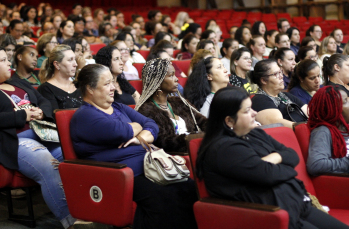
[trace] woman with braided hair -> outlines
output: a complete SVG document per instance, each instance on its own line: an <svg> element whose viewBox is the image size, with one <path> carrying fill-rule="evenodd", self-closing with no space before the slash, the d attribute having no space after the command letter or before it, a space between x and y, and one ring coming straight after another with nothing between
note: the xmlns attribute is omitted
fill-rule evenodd
<svg viewBox="0 0 349 229"><path fill-rule="evenodd" d="M310 102L309 105L309 119L307 124L311 132L309 148L309 154L307 162L307 169L310 175L316 176L324 173L345 172L349 172L348 143L349 145L349 103L347 93L338 86L326 86L318 91Z"/></svg>
<svg viewBox="0 0 349 229"><path fill-rule="evenodd" d="M142 72L143 88L143 92L135 109L145 116L154 120L159 125L159 134L154 144L159 147L164 148L165 151L172 152L183 152L187 151L185 138L187 134L205 129L206 118L202 115L186 100L178 92L178 80L175 74L174 68L169 60L165 59L154 59L147 62L143 68ZM169 94L177 92L178 96L169 96Z"/></svg>

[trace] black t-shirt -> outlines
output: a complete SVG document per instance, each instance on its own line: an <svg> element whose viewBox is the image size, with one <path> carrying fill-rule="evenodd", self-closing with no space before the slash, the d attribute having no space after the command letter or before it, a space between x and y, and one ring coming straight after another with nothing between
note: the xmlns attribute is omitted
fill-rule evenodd
<svg viewBox="0 0 349 229"><path fill-rule="evenodd" d="M53 85L48 82L46 82L39 86L38 91L40 94L51 102L53 108L53 112L56 109L58 109L79 108L82 104L82 98L80 90L78 89L71 93L69 93Z"/></svg>
<svg viewBox="0 0 349 229"><path fill-rule="evenodd" d="M136 91L136 90L127 80L126 83L127 84L129 85L124 85L125 84L120 85L122 92L122 94L118 94L117 91L115 91L114 96L114 102L123 103L121 104L130 105L135 105L135 101L133 97L132 96ZM124 90L126 86L127 86L127 92Z"/></svg>
<svg viewBox="0 0 349 229"><path fill-rule="evenodd" d="M289 115L287 111L287 108L285 104L281 102L278 107L276 106L272 100L268 96L260 94L256 94L252 99L252 109L258 112L267 109L279 109L282 114L284 119L291 121L293 121ZM301 108L304 104L300 99L293 95L287 92L283 92L292 102L296 104ZM292 116L295 120L296 122L300 122L304 121L304 117L297 113L299 112L294 112Z"/></svg>

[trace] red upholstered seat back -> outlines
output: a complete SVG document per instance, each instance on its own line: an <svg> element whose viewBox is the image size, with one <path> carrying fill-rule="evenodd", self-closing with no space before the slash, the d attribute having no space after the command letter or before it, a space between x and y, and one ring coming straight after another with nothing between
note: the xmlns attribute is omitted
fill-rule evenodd
<svg viewBox="0 0 349 229"><path fill-rule="evenodd" d="M0 166L0 188L2 188L10 185L13 178L13 172L14 171L7 169L1 165Z"/></svg>
<svg viewBox="0 0 349 229"><path fill-rule="evenodd" d="M178 79L178 83L183 87L185 86L188 79L188 78L179 77Z"/></svg>
<svg viewBox="0 0 349 229"><path fill-rule="evenodd" d="M98 51L102 48L106 46L106 44L102 43L100 44L90 44L90 50L92 51L92 55L96 55Z"/></svg>
<svg viewBox="0 0 349 229"><path fill-rule="evenodd" d="M303 156L305 162L307 162L308 155L308 151L310 138L310 131L307 125L308 124L300 124L295 127L295 134L299 143Z"/></svg>
<svg viewBox="0 0 349 229"><path fill-rule="evenodd" d="M150 53L150 50L137 50L138 53L142 55L145 60L146 60Z"/></svg>
<svg viewBox="0 0 349 229"><path fill-rule="evenodd" d="M189 146L189 151L191 164L197 186L198 192L200 199L209 197L209 195L205 186L204 180L200 180L196 178L196 175L194 171L196 171L196 166L197 154L201 144L202 140L202 138L198 138L190 141Z"/></svg>
<svg viewBox="0 0 349 229"><path fill-rule="evenodd" d="M59 136L64 158L66 160L77 159L77 157L75 153L70 135L70 121L72 117L76 110L72 110L60 110L55 113L56 122Z"/></svg>
<svg viewBox="0 0 349 229"><path fill-rule="evenodd" d="M128 82L140 93L138 94L142 94L143 85L142 80L131 80L129 81Z"/></svg>
<svg viewBox="0 0 349 229"><path fill-rule="evenodd" d="M182 72L184 72L187 76L188 74L188 73L190 65L191 59L187 60L182 60L174 61L176 60L172 61L172 62L178 66L178 68L182 70Z"/></svg>
<svg viewBox="0 0 349 229"><path fill-rule="evenodd" d="M142 78L142 69L145 64L146 63L133 63L133 66L137 69L140 79Z"/></svg>
<svg viewBox="0 0 349 229"><path fill-rule="evenodd" d="M305 162L303 158L303 155L296 137L294 132L293 132L291 128L283 127L278 127L274 128L271 128L265 129L265 132L273 137L274 139L283 144L287 147L294 149L297 153L299 157L299 163L296 167L295 169L298 173L298 174L297 178L303 181L306 188L308 192L309 192L313 195L316 195L314 187L312 182L307 172Z"/></svg>

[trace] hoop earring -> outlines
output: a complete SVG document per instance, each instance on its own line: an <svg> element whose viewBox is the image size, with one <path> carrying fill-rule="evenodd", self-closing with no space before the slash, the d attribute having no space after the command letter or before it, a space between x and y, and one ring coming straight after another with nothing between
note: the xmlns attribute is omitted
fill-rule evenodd
<svg viewBox="0 0 349 229"><path fill-rule="evenodd" d="M233 130L233 126L229 128L231 129L232 130Z"/></svg>
<svg viewBox="0 0 349 229"><path fill-rule="evenodd" d="M159 88L156 93L156 96L159 97L158 93L161 92L162 94L162 90Z"/></svg>

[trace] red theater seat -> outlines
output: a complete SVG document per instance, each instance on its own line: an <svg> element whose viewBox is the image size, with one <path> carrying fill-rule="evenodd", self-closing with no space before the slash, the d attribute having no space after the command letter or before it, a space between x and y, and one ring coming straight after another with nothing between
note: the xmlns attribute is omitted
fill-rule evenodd
<svg viewBox="0 0 349 229"><path fill-rule="evenodd" d="M132 169L123 164L101 162L86 160L78 160L75 154L70 136L70 121L76 110L58 110L55 115L63 153L65 161L59 164L59 170L64 188L69 210L72 216L79 219L111 225L118 227L124 227L132 224L135 205L132 200L133 196L133 181L134 177Z"/></svg>
<svg viewBox="0 0 349 229"><path fill-rule="evenodd" d="M137 93L142 94L143 86L142 80L131 80L129 81L128 82L139 92Z"/></svg>
<svg viewBox="0 0 349 229"><path fill-rule="evenodd" d="M140 80L142 77L142 73L143 65L144 67L145 63L133 63L133 66L137 69L139 76Z"/></svg>
<svg viewBox="0 0 349 229"><path fill-rule="evenodd" d="M191 60L190 59L188 60L180 60L176 61L178 60L171 61L178 66L178 69L179 67L182 71L183 72L187 75L188 75L189 67L190 69L190 64Z"/></svg>
<svg viewBox="0 0 349 229"><path fill-rule="evenodd" d="M96 55L98 51L102 48L106 46L103 42L102 44L90 44L90 48L92 52L92 55Z"/></svg>
<svg viewBox="0 0 349 229"><path fill-rule="evenodd" d="M148 50L137 50L137 52L143 56L145 60L146 60L150 53L150 51Z"/></svg>

